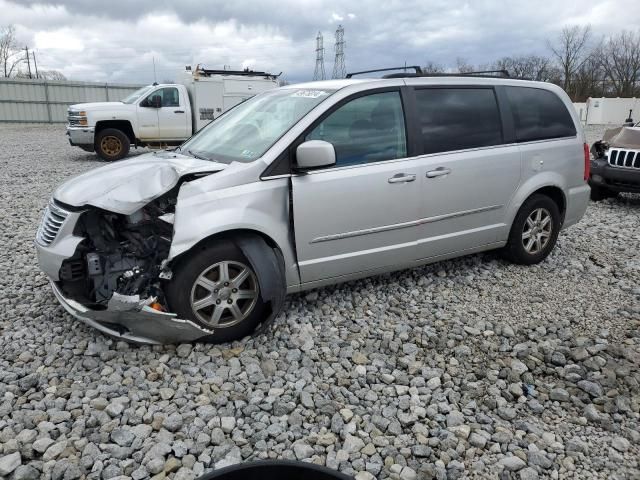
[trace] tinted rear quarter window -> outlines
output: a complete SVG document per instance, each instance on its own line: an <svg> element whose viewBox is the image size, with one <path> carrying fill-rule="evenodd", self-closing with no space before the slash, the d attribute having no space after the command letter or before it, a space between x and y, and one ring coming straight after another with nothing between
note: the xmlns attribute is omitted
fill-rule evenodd
<svg viewBox="0 0 640 480"><path fill-rule="evenodd" d="M571 116L562 100L554 93L550 91L536 88L514 87L505 87L506 92L513 114L517 141L522 142L576 136L576 129Z"/></svg>
<svg viewBox="0 0 640 480"><path fill-rule="evenodd" d="M490 146L501 144L503 140L501 120L495 95L492 88L426 88L416 90L415 93L424 150L424 154Z"/></svg>

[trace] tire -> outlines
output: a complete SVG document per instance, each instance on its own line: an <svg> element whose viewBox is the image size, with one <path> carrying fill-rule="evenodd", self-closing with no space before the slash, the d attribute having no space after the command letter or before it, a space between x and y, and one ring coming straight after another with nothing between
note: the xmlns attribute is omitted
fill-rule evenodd
<svg viewBox="0 0 640 480"><path fill-rule="evenodd" d="M98 132L95 142L95 150L99 157L106 161L114 161L122 159L129 153L130 147L130 140L126 134L120 130L113 128L106 128Z"/></svg>
<svg viewBox="0 0 640 480"><path fill-rule="evenodd" d="M262 301L257 274L241 250L229 241L219 241L195 252L175 266L172 279L167 283L164 289L170 309L180 318L191 320L203 327L213 329L214 333L205 339L212 343L222 343L240 339L252 333L263 320L268 310L267 304ZM240 283L234 285L234 281L243 267L248 270L248 277ZM228 287L221 275L225 264L228 274ZM198 310L192 306L192 302L201 302L202 307ZM204 285L202 279L203 274L211 283ZM250 291L254 291L252 298L239 298L248 295ZM238 310L242 318L238 321Z"/></svg>
<svg viewBox="0 0 640 480"><path fill-rule="evenodd" d="M529 265L540 263L548 256L555 246L561 226L561 216L558 206L550 197L540 194L534 194L525 201L518 212L513 222L507 244L503 251L503 256L508 260L516 264ZM536 238L531 238L534 234Z"/></svg>
<svg viewBox="0 0 640 480"><path fill-rule="evenodd" d="M603 199L615 197L617 196L617 192L614 192L604 187L596 186L591 186L590 199L595 202L605 200Z"/></svg>

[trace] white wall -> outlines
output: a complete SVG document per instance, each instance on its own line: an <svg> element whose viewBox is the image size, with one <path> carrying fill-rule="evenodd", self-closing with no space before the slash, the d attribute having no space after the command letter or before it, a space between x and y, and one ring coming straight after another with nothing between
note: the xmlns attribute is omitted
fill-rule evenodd
<svg viewBox="0 0 640 480"><path fill-rule="evenodd" d="M48 81L40 79L30 79L0 78L0 122L35 122L64 123L67 119L67 109L70 104L100 101L119 101L143 85L121 84L112 84L89 82L65 81Z"/></svg>
<svg viewBox="0 0 640 480"><path fill-rule="evenodd" d="M588 125L605 125L609 124L618 125L622 125L629 116L629 111L632 110L632 117L636 122L640 120L640 99L636 98L590 98L586 101L586 119L585 123Z"/></svg>
<svg viewBox="0 0 640 480"><path fill-rule="evenodd" d="M587 104L586 102L580 103L575 103L574 101L573 105L582 123L586 123L587 117Z"/></svg>

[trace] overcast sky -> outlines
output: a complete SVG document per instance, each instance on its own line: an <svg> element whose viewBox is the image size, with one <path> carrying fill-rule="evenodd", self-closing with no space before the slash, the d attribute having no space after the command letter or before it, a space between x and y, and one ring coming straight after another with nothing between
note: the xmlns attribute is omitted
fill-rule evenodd
<svg viewBox="0 0 640 480"><path fill-rule="evenodd" d="M458 57L474 64L483 64L505 55L537 53L548 54L546 39L554 37L565 24L591 24L596 37L625 28L636 29L640 26L640 0L564 0L540 1L476 0L467 2L452 0L388 0L349 2L344 1L278 0L169 1L163 0L0 0L0 26L14 23L20 44L35 49L40 69L58 69L71 79L120 82L146 83L154 81L152 62L155 57L158 81L172 80L185 65L201 63L209 68L246 67L278 73L283 70L285 78L294 82L311 79L315 63L315 37L320 30L324 35L326 73L330 76L333 66L335 28L340 24L344 26L346 43L345 54L347 71L405 64L425 64L428 60L454 66Z"/></svg>

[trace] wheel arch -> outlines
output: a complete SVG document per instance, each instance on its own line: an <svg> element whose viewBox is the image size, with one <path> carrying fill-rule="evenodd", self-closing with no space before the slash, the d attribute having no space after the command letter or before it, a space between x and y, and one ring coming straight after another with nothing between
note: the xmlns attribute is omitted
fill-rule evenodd
<svg viewBox="0 0 640 480"><path fill-rule="evenodd" d="M544 172L539 175L533 177L520 186L511 202L507 217L508 222L507 235L510 230L513 223L518 212L526 200L535 194L542 194L547 196L553 200L558 206L561 214L561 220L564 224L565 215L567 210L567 198L566 193L567 187L565 178L556 172Z"/></svg>
<svg viewBox="0 0 640 480"><path fill-rule="evenodd" d="M103 130L108 128L112 128L117 129L125 133L129 139L131 144L136 144L136 139L131 122L128 120L102 120L97 122L96 121L95 132L96 139L99 132Z"/></svg>
<svg viewBox="0 0 640 480"><path fill-rule="evenodd" d="M287 281L285 271L285 262L282 250L276 241L264 232L258 230L246 228L240 228L214 233L200 240L188 249L171 259L171 268L176 269L195 252L202 251L218 242L229 242L242 251L254 270L260 285L260 295L271 311L257 329L263 329L273 321L282 308L287 290Z"/></svg>

